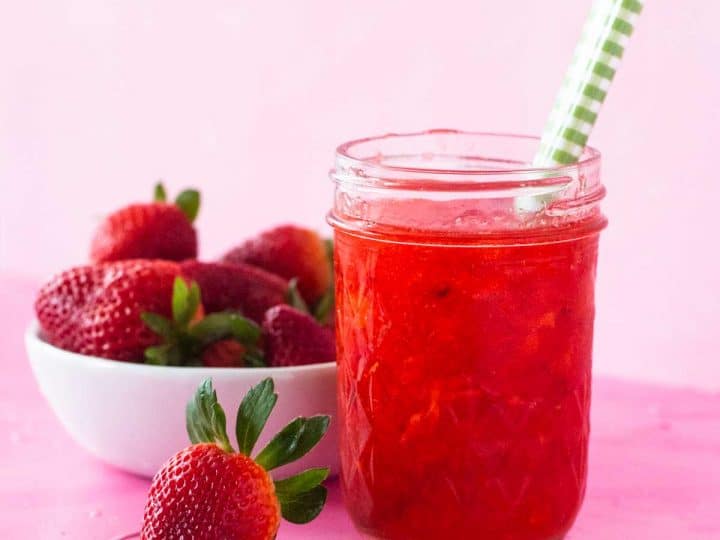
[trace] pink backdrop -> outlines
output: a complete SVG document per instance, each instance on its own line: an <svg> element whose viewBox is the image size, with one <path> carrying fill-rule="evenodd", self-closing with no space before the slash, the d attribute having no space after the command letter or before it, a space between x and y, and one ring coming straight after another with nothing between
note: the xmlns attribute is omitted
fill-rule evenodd
<svg viewBox="0 0 720 540"><path fill-rule="evenodd" d="M30 0L13 3L0 22L0 272L41 277L85 258L89 236L99 216L122 203L148 197L152 183L160 176L173 188L200 185L206 198L199 222L203 254L211 257L248 233L279 221L300 221L322 229L331 194L326 175L336 143L360 135L438 127L540 133L589 5L589 0L443 1L295 1L123 2L104 0ZM720 389L719 333L720 259L716 234L720 186L713 157L717 154L720 87L718 67L720 3L708 0L683 4L670 0L649 2L591 142L605 153L604 176L610 191L605 208L612 224L605 234L600 263L596 371Z"/></svg>

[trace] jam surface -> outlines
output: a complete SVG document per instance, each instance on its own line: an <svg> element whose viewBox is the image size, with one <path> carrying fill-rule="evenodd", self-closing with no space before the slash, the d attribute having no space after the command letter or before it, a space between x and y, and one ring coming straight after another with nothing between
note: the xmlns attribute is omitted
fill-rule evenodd
<svg viewBox="0 0 720 540"><path fill-rule="evenodd" d="M381 539L442 539L545 540L562 538L574 521L584 496L587 465L591 359L598 232L571 239L566 231L546 234L542 243L519 242L517 235L506 244L477 237L456 238L444 245L429 245L421 235L368 234L335 228L335 249L340 432L343 491L349 512L359 530Z"/></svg>

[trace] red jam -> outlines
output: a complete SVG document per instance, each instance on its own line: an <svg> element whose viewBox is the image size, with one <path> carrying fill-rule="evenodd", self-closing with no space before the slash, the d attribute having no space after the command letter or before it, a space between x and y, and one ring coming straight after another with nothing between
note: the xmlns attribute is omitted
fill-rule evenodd
<svg viewBox="0 0 720 540"><path fill-rule="evenodd" d="M523 237L522 232L507 236L461 235L439 239L399 229L373 233L336 228L335 238L340 427L343 494L353 520L361 531L378 538L418 540L433 539L549 540L562 538L573 523L584 496L587 462L595 275L599 227L574 224Z"/></svg>

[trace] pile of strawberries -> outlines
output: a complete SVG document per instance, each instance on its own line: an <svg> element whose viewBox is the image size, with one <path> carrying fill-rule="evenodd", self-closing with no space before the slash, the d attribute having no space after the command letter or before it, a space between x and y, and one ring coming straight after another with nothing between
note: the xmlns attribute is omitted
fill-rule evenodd
<svg viewBox="0 0 720 540"><path fill-rule="evenodd" d="M199 210L200 196L196 190L186 190L170 203L161 184L157 186L153 203L129 205L111 214L100 225L90 247L91 264L72 268L52 278L39 292L35 307L43 338L52 345L73 352L122 361L167 365L229 367L256 366L284 366L335 361L333 321L334 303L331 263L332 245L313 231L293 225L278 226L238 245L216 262L197 261L198 241L193 222Z"/></svg>

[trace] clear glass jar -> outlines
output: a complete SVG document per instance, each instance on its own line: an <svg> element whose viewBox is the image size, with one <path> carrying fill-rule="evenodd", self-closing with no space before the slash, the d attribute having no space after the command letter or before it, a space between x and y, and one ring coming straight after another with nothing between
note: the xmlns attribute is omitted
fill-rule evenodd
<svg viewBox="0 0 720 540"><path fill-rule="evenodd" d="M586 480L595 276L599 231L607 224L598 206L605 193L600 181L600 153L588 147L578 164L540 170L529 165L539 140L531 137L438 130L420 133L374 137L350 142L338 147L334 171L335 197L329 220L335 231L339 420L343 492L348 509L358 529L372 537L394 539L442 539L544 540L562 538L573 523L583 498Z"/></svg>

